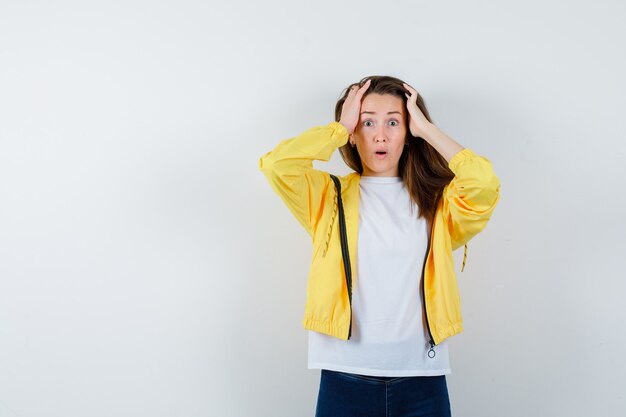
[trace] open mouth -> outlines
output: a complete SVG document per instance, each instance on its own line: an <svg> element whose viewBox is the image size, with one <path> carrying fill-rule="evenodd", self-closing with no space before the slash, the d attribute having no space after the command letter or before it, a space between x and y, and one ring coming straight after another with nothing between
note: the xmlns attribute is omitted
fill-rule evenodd
<svg viewBox="0 0 626 417"><path fill-rule="evenodd" d="M378 159L382 159L386 157L387 156L387 152L383 151L376 151L376 153L375 154Z"/></svg>

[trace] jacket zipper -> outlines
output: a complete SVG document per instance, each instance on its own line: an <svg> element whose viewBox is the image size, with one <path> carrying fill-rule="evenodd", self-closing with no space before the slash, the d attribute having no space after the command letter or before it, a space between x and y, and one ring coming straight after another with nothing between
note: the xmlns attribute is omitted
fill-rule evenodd
<svg viewBox="0 0 626 417"><path fill-rule="evenodd" d="M339 220L342 254L346 278L346 281L349 299L349 306L350 314L348 340L351 338L352 320L352 284L351 265L349 256L347 236L345 221L345 216L341 197L341 185L339 179L331 174L331 177L335 183L337 188L337 200L339 215Z"/></svg>
<svg viewBox="0 0 626 417"><path fill-rule="evenodd" d="M343 255L343 261L345 266L346 272L346 280L349 298L350 316L348 339L349 340L351 336L352 322L352 283L351 268L349 259L348 248L348 244L347 239L345 234L346 228L345 223L341 222L340 226L344 233L343 246L346 251L342 251Z"/></svg>
<svg viewBox="0 0 626 417"><path fill-rule="evenodd" d="M428 243L422 269L421 285L423 300L423 304L426 326L428 331L430 348L428 352L428 358L434 358L436 354L434 347L435 345L431 330L427 312L426 304L425 287L424 280L425 272L425 268L431 244L432 234L434 227L434 222L440 196L439 194L436 201L432 219L431 224L431 229L428 235Z"/></svg>

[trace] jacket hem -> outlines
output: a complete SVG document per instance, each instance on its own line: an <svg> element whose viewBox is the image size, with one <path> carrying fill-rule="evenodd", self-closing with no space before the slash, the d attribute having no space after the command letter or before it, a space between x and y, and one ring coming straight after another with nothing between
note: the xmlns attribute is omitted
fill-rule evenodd
<svg viewBox="0 0 626 417"><path fill-rule="evenodd" d="M344 340L348 340L349 325L334 325L331 323L326 321L324 322L305 318L302 322L303 326L305 329L314 331L338 338Z"/></svg>
<svg viewBox="0 0 626 417"><path fill-rule="evenodd" d="M433 338L436 345L438 345L446 339L459 333L463 331L463 327L462 322L458 322L450 325L442 329L440 329L436 332L437 334L433 334Z"/></svg>

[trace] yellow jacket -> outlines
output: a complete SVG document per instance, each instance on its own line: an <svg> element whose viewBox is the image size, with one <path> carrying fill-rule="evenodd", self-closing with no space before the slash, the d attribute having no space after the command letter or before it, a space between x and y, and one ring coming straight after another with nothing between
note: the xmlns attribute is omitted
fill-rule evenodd
<svg viewBox="0 0 626 417"><path fill-rule="evenodd" d="M335 186L329 173L312 168L312 160L328 161L335 150L348 142L348 130L338 122L332 122L327 125L311 128L295 138L283 140L271 151L263 155L259 161L259 168L267 178L272 188L281 198L312 239L313 251L307 286L307 293L303 324L304 328L347 340L351 333L351 295L343 266ZM466 148L453 155L448 166L456 175L445 188L436 210L422 275L426 323L431 337L431 347L463 330L459 295L452 252L465 244L485 227L499 199L499 180L493 171L490 161ZM356 265L360 174L353 172L345 176L339 176L346 223L349 256L352 266Z"/></svg>

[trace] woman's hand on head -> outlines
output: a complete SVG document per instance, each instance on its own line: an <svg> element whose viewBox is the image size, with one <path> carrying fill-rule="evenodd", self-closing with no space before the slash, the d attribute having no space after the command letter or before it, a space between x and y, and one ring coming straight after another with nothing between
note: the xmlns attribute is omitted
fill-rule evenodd
<svg viewBox="0 0 626 417"><path fill-rule="evenodd" d="M403 83L404 87L410 94L404 93L407 98L407 108L410 118L409 126L412 136L417 137L423 137L424 130L430 123L423 113L417 105L418 92L413 88L407 84Z"/></svg>
<svg viewBox="0 0 626 417"><path fill-rule="evenodd" d="M342 110L339 122L348 130L349 134L353 133L360 117L361 99L369 86L371 80L367 80L359 89L358 84L351 87L345 100L342 107Z"/></svg>

